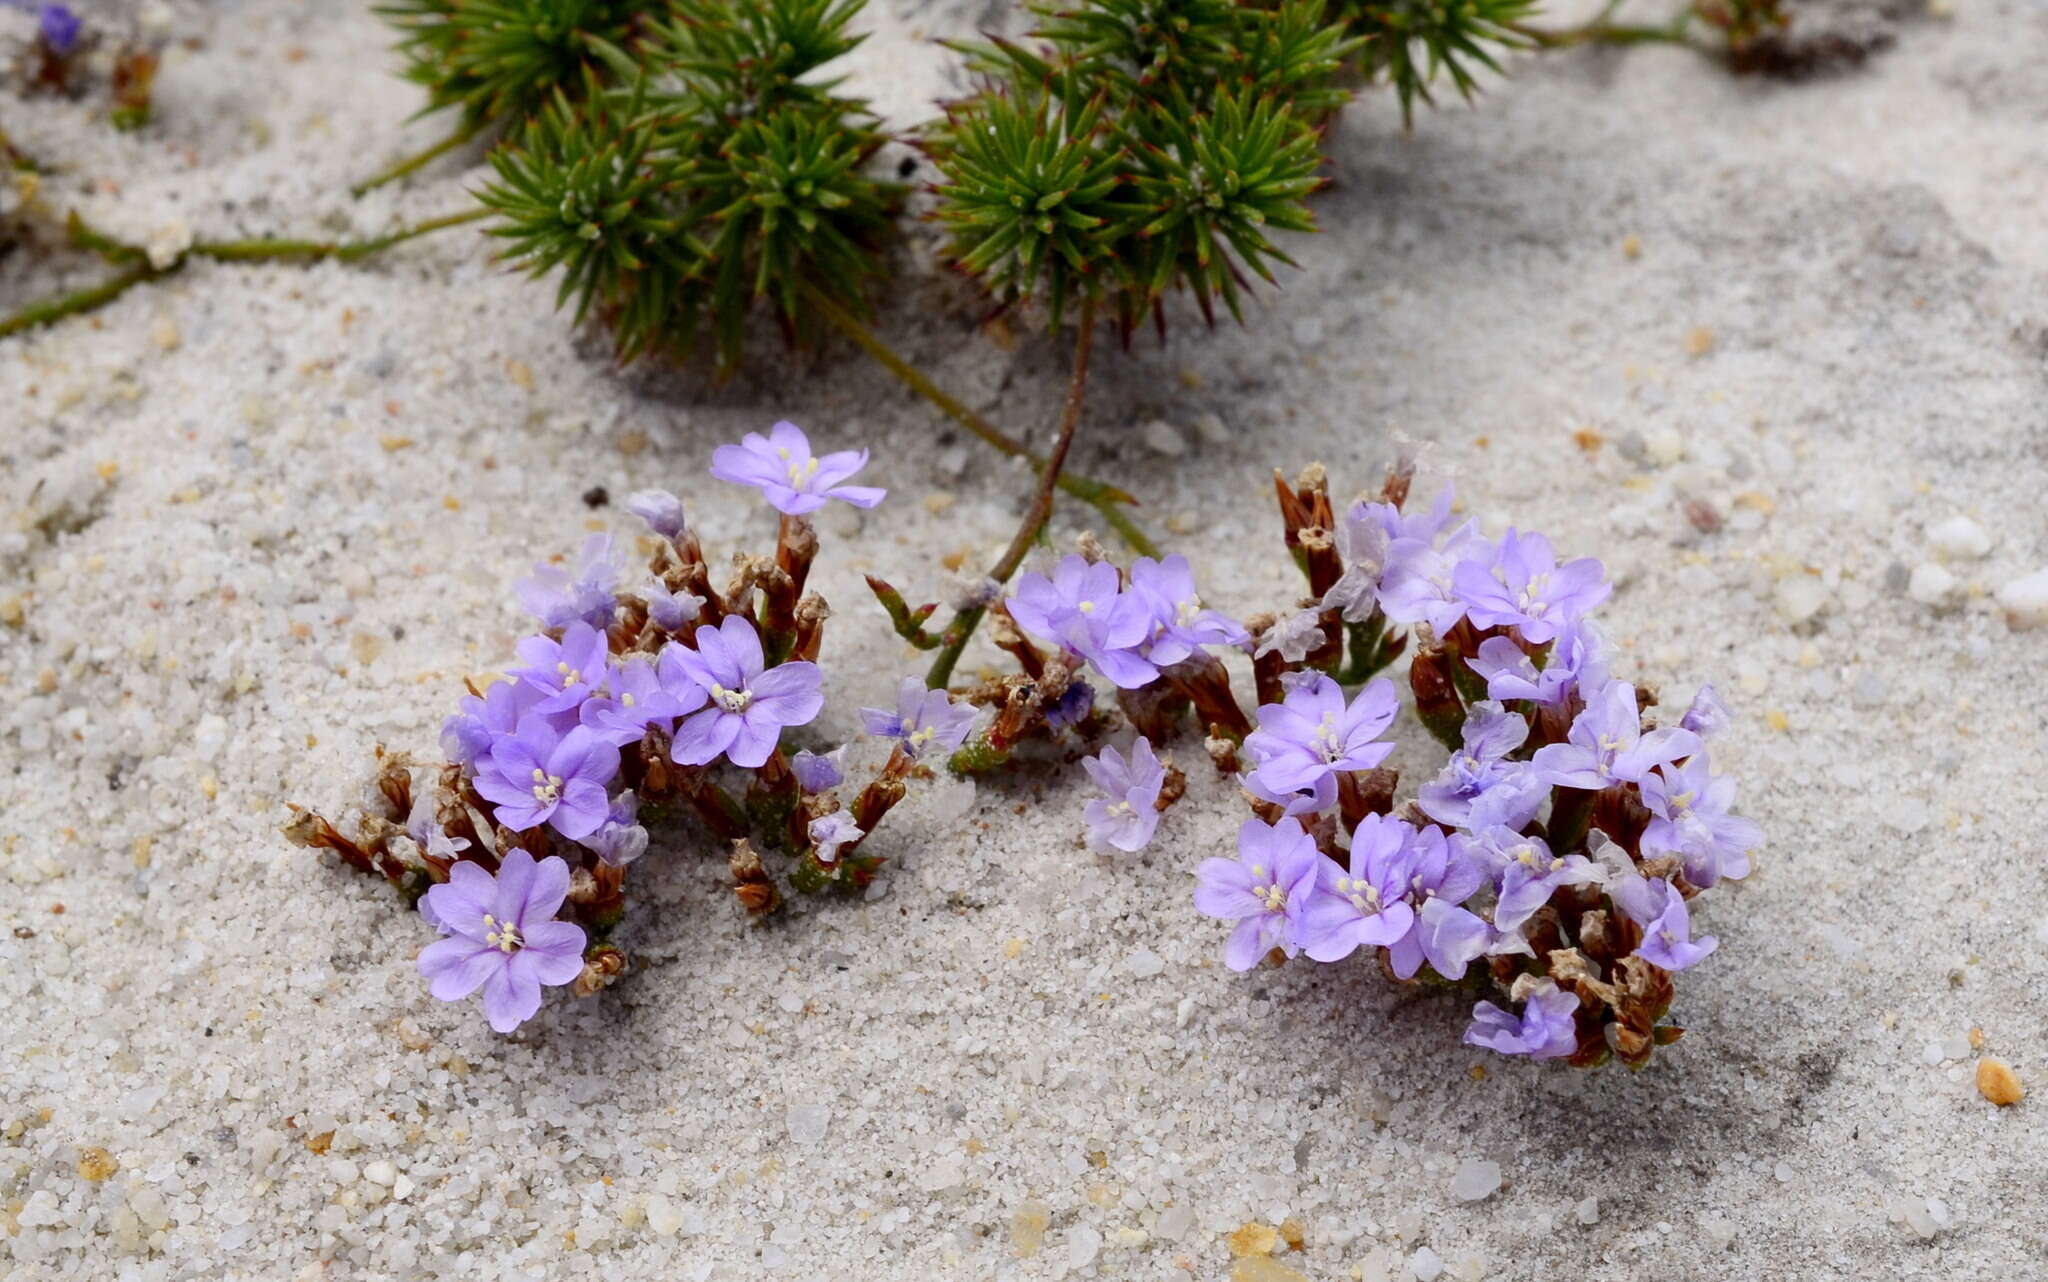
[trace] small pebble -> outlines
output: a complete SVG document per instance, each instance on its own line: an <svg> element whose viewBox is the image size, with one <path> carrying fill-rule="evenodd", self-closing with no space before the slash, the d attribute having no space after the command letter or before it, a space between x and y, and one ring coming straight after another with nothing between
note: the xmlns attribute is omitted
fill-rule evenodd
<svg viewBox="0 0 2048 1282"><path fill-rule="evenodd" d="M1231 1272L1231 1282L1309 1282L1306 1275L1284 1263L1267 1257L1250 1257L1236 1261Z"/></svg>
<svg viewBox="0 0 2048 1282"><path fill-rule="evenodd" d="M1145 423L1140 430L1140 435L1145 444L1156 453L1168 457L1181 457L1186 451L1186 440L1182 433L1171 424L1159 419L1153 419Z"/></svg>
<svg viewBox="0 0 2048 1282"><path fill-rule="evenodd" d="M1574 1210L1575 1219L1582 1225L1592 1225L1598 1223L1600 1216L1598 1198L1589 1196L1578 1203Z"/></svg>
<svg viewBox="0 0 2048 1282"><path fill-rule="evenodd" d="M118 1163L104 1147L90 1147L81 1151L77 1164L77 1171L80 1177L90 1182L101 1182L113 1175L119 1168ZM1982 1077L1980 1068L1980 1082Z"/></svg>
<svg viewBox="0 0 2048 1282"><path fill-rule="evenodd" d="M1492 1196L1502 1185L1501 1167L1495 1162L1467 1158L1459 1167L1452 1180L1451 1191L1453 1197L1462 1202L1478 1202Z"/></svg>
<svg viewBox="0 0 2048 1282"><path fill-rule="evenodd" d="M1946 601L1959 585L1956 577L1937 563L1927 562L1914 567L1906 588L1908 594L1916 601L1926 605L1939 605Z"/></svg>
<svg viewBox="0 0 2048 1282"><path fill-rule="evenodd" d="M1256 1222L1247 1222L1230 1234L1226 1240L1227 1247L1234 1257L1244 1257L1258 1255L1270 1255L1276 1247L1279 1239L1277 1231L1272 1227Z"/></svg>
<svg viewBox="0 0 2048 1282"><path fill-rule="evenodd" d="M1966 516L1957 515L1930 527L1927 531L1928 543L1938 554L1948 559L1978 559L1987 554L1992 546L1991 538L1978 523Z"/></svg>
<svg viewBox="0 0 2048 1282"><path fill-rule="evenodd" d="M2009 628L2016 630L2026 630L2048 626L2048 568L2009 582L1998 588L1996 599L2005 612Z"/></svg>
<svg viewBox="0 0 2048 1282"><path fill-rule="evenodd" d="M1774 605L1781 618L1788 624L1799 624L1815 616L1825 606L1828 596L1827 589L1818 577L1805 574L1793 574L1780 581L1774 593Z"/></svg>
<svg viewBox="0 0 2048 1282"><path fill-rule="evenodd" d="M1427 1246L1421 1246L1411 1254L1408 1263L1410 1271L1418 1282L1434 1282L1443 1272L1444 1267L1442 1259L1434 1250Z"/></svg>
<svg viewBox="0 0 2048 1282"><path fill-rule="evenodd" d="M646 1206L646 1220L649 1228L656 1234L663 1237L673 1237L680 1229L683 1222L683 1211L673 1200L658 1194L648 1200Z"/></svg>
<svg viewBox="0 0 2048 1282"><path fill-rule="evenodd" d="M1009 1229L1012 1246L1019 1257L1027 1258L1036 1254L1042 1245L1045 1232L1050 1221L1051 1209L1047 1204L1036 1200L1027 1200L1018 1205L1011 1217Z"/></svg>
<svg viewBox="0 0 2048 1282"><path fill-rule="evenodd" d="M1975 1073L1976 1086L1983 1098L2002 1108L2017 1104L2024 1096L2024 1088L2014 1071L2001 1060L1986 1056L1978 1061Z"/></svg>

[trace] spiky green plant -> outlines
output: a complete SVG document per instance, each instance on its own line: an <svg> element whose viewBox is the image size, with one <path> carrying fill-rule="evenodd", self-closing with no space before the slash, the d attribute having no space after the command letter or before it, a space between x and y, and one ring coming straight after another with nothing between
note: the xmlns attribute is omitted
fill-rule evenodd
<svg viewBox="0 0 2048 1282"><path fill-rule="evenodd" d="M562 94L575 95L617 60L607 56L633 49L652 23L680 9L678 0L390 0L374 10L403 33L398 47L407 62L403 75L428 90L428 112L457 108L469 127L501 122L522 122Z"/></svg>
<svg viewBox="0 0 2048 1282"><path fill-rule="evenodd" d="M1025 41L992 40L961 46L981 82L976 93L949 108L947 122L928 139L943 176L936 216L952 233L949 252L957 265L1005 303L1041 297L1056 328L1077 292L1109 306L1127 335L1148 314L1161 319L1165 295L1184 289L1211 320L1217 298L1236 316L1250 276L1272 281L1271 263L1289 261L1267 231L1313 229L1304 198L1320 185L1319 125L1345 98L1334 77L1359 45L1323 19L1322 0L1064 0L1031 5L1041 21Z"/></svg>
<svg viewBox="0 0 2048 1282"><path fill-rule="evenodd" d="M1512 49L1532 47L1532 40L1517 28L1536 10L1535 0L1330 0L1330 17L1343 23L1348 34L1364 41L1359 64L1367 80L1391 83L1400 101L1404 120L1411 121L1415 102L1434 103L1430 87L1441 72L1468 101L1477 90L1481 70L1501 74L1499 55Z"/></svg>

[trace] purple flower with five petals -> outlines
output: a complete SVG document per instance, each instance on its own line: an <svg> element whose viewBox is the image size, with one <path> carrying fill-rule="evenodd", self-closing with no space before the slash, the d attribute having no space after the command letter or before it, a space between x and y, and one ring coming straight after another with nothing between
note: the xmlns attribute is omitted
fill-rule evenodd
<svg viewBox="0 0 2048 1282"><path fill-rule="evenodd" d="M1167 774L1146 737L1140 737L1133 742L1127 759L1112 746L1105 746L1097 757L1083 759L1082 764L1092 782L1109 796L1091 800L1084 810L1089 848L1101 852L1111 848L1133 854L1151 841L1159 820L1157 802Z"/></svg>
<svg viewBox="0 0 2048 1282"><path fill-rule="evenodd" d="M1644 855L1677 854L1683 862L1686 879L1699 888L1711 887L1723 878L1740 879L1750 872L1749 851L1762 842L1762 831L1753 821L1728 813L1736 790L1732 779L1711 774L1707 756L1702 751L1681 765L1665 764L1640 780L1641 801L1653 816L1642 835L1641 846Z"/></svg>
<svg viewBox="0 0 2048 1282"><path fill-rule="evenodd" d="M865 707L859 710L864 727L869 734L897 740L908 759L915 760L934 745L948 753L961 746L973 724L977 713L971 706L956 704L945 689L928 689L917 677L904 677L900 684L896 711Z"/></svg>
<svg viewBox="0 0 2048 1282"><path fill-rule="evenodd" d="M1275 947L1291 957L1299 953L1298 930L1316 890L1319 866L1325 861L1315 843L1294 819L1283 819L1273 826L1256 819L1247 820L1240 829L1238 859L1206 858L1197 870L1196 909L1204 914L1236 923L1225 947L1225 962L1232 970L1247 971Z"/></svg>
<svg viewBox="0 0 2048 1282"><path fill-rule="evenodd" d="M1466 615L1467 604L1454 588L1454 576L1459 566L1468 561L1490 567L1498 551L1477 532L1476 522L1468 521L1450 533L1440 548L1429 540L1413 537L1395 537L1389 547L1387 565L1382 577L1379 602L1388 620L1405 624L1426 623L1441 637Z"/></svg>
<svg viewBox="0 0 2048 1282"><path fill-rule="evenodd" d="M1554 855L1546 842L1538 837L1524 835L1510 827L1498 826L1482 830L1464 840L1467 851L1493 868L1496 897L1492 920L1497 933L1516 933L1561 886L1597 883L1603 879L1599 866L1581 854ZM1527 944L1502 949L1497 941L1493 951L1527 951Z"/></svg>
<svg viewBox="0 0 2048 1282"><path fill-rule="evenodd" d="M1537 776L1544 784L1598 791L1618 782L1639 782L1655 767L1699 752L1702 745L1697 733L1673 726L1642 734L1636 691L1631 684L1611 680L1604 688L1586 695L1586 706L1574 720L1565 743L1548 745L1535 752L1532 762Z"/></svg>
<svg viewBox="0 0 2048 1282"><path fill-rule="evenodd" d="M1580 1002L1576 995L1560 988L1549 978L1537 978L1516 985L1523 993L1524 1006L1520 1017L1487 1001L1478 1002L1473 1009L1473 1020L1463 1036L1464 1043L1511 1055L1526 1055L1536 1060L1568 1056L1577 1049L1578 1041L1574 1016Z"/></svg>
<svg viewBox="0 0 2048 1282"><path fill-rule="evenodd" d="M680 651L678 658L684 673L708 694L708 705L688 717L676 730L671 754L677 765L705 765L724 755L737 766L759 768L776 749L781 729L809 723L823 707L820 668L810 661L792 661L767 669L759 636L753 625L738 615L726 615L719 627L700 627L696 634L697 649Z"/></svg>
<svg viewBox="0 0 2048 1282"><path fill-rule="evenodd" d="M1395 975L1403 980L1413 977L1425 960L1447 979L1461 979L1470 963L1484 954L1492 936L1485 921L1462 906L1486 881L1484 867L1459 843L1449 843L1442 829L1428 824L1418 830L1404 850L1404 894L1415 911L1415 920L1407 933L1388 946L1388 960Z"/></svg>
<svg viewBox="0 0 2048 1282"><path fill-rule="evenodd" d="M1582 557L1558 567L1548 538L1540 533L1520 534L1510 526L1490 564L1471 559L1454 567L1453 585L1474 624L1483 628L1515 626L1526 640L1540 645L1553 639L1565 627L1605 600L1612 591L1598 559Z"/></svg>
<svg viewBox="0 0 2048 1282"><path fill-rule="evenodd" d="M1461 751L1453 753L1440 774L1418 790L1417 803L1430 818L1452 826L1474 829L1498 825L1517 830L1529 823L1548 795L1548 787L1536 779L1528 763L1507 759L1527 738L1528 725L1520 715L1505 711L1497 702L1483 701L1472 706L1463 727Z"/></svg>
<svg viewBox="0 0 2048 1282"><path fill-rule="evenodd" d="M1608 683L1606 644L1590 622L1581 620L1560 632L1544 666L1539 670L1530 655L1512 639L1501 635L1481 641L1476 657L1466 660L1470 668L1487 680L1488 698L1499 700L1529 700L1546 705L1563 704L1574 691L1597 689Z"/></svg>
<svg viewBox="0 0 2048 1282"><path fill-rule="evenodd" d="M1153 635L1153 609L1139 593L1123 593L1117 568L1105 562L1092 563L1072 553L1059 562L1050 578L1032 572L1021 576L1006 608L1022 630L1055 642L1087 659L1102 675L1120 688L1132 689L1146 686L1158 678L1158 667L1135 651Z"/></svg>
<svg viewBox="0 0 2048 1282"><path fill-rule="evenodd" d="M440 735L440 744L446 758L467 768L473 766L478 758L487 754L497 739L515 733L521 719L532 713L545 694L523 680L493 682L481 695L465 696L459 703L457 712L445 720ZM563 721L560 713L547 717L551 721Z"/></svg>
<svg viewBox="0 0 2048 1282"><path fill-rule="evenodd" d="M582 546L578 573L573 577L561 567L537 563L532 577L515 582L515 592L522 606L548 630L564 628L577 620L601 632L612 624L616 608L615 590L619 572L612 535L599 533L589 536Z"/></svg>
<svg viewBox="0 0 2048 1282"><path fill-rule="evenodd" d="M487 760L480 760L475 782L478 793L494 804L497 822L517 832L548 823L564 836L574 840L589 835L606 821L608 810L606 786L620 769L620 751L580 724L563 733L545 718L530 715L522 721L514 735L497 739Z"/></svg>
<svg viewBox="0 0 2048 1282"><path fill-rule="evenodd" d="M1643 938L1635 954L1666 970L1674 972L1688 968L1713 953L1719 941L1710 935L1695 941L1690 936L1689 912L1684 896L1667 880L1627 873L1608 882L1607 896L1631 919L1643 928Z"/></svg>
<svg viewBox="0 0 2048 1282"><path fill-rule="evenodd" d="M569 624L559 642L542 634L520 640L516 651L528 666L510 673L540 692L541 696L533 711L545 713L573 712L586 700L601 690L609 673L609 651L605 634L580 620Z"/></svg>
<svg viewBox="0 0 2048 1282"><path fill-rule="evenodd" d="M709 696L695 683L680 660L686 648L670 641L655 660L630 656L613 663L602 693L585 700L579 708L579 721L611 744L622 746L642 740L649 725L658 727L664 734L672 733L674 720L702 706Z"/></svg>
<svg viewBox="0 0 2048 1282"><path fill-rule="evenodd" d="M787 515L804 515L822 508L828 500L836 499L858 508L874 508L887 495L884 489L843 484L868 462L868 450L842 451L815 457L805 433L794 424L782 420L773 425L766 439L757 433L747 433L739 445L720 445L714 452L710 473L714 478L758 488L774 508Z"/></svg>
<svg viewBox="0 0 2048 1282"><path fill-rule="evenodd" d="M1187 557L1177 554L1158 560L1141 556L1131 567L1132 592L1148 605L1153 615L1145 659L1163 669L1188 658L1201 648L1212 646L1240 646L1249 638L1245 628L1221 613L1205 606L1198 592Z"/></svg>
<svg viewBox="0 0 2048 1282"><path fill-rule="evenodd" d="M420 904L421 914L445 936L423 949L416 964L437 999L456 1002L483 988L486 1014L494 1031L508 1034L540 1009L543 985L569 984L582 970L586 936L580 926L553 918L569 892L570 872L564 860L553 855L536 862L527 850L515 848L505 856L495 877L474 861L453 864L448 881L429 888Z"/></svg>
<svg viewBox="0 0 2048 1282"><path fill-rule="evenodd" d="M1406 937L1415 925L1416 911L1407 898L1414 859L1411 849L1417 835L1413 826L1392 817L1368 813L1353 832L1348 869L1326 859L1319 866L1319 892L1305 913L1301 935L1302 949L1314 960L1328 962L1342 959L1360 947L1386 947Z"/></svg>
<svg viewBox="0 0 2048 1282"><path fill-rule="evenodd" d="M1372 769L1392 751L1393 744L1376 740L1399 711L1392 685L1385 677L1369 682L1347 706L1341 685L1326 675L1318 674L1286 693L1281 704L1262 705L1257 711L1259 726L1244 742L1255 763L1253 772L1263 788L1286 795L1315 787L1338 772Z"/></svg>
<svg viewBox="0 0 2048 1282"><path fill-rule="evenodd" d="M816 860L822 864L836 863L841 848L864 837L865 833L849 810L843 808L835 812L813 820L808 827L808 835L813 845Z"/></svg>

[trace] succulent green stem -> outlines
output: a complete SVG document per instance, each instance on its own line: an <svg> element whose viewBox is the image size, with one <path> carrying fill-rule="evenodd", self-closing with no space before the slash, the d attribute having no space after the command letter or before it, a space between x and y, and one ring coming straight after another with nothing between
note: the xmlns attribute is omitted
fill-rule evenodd
<svg viewBox="0 0 2048 1282"><path fill-rule="evenodd" d="M1092 293L1084 297L1080 313L1071 376L1055 443L1044 463L1036 493L1008 548L988 576L998 586L1006 584L1019 568L1050 515L1054 491L1074 439L1084 401L1096 318L1096 299ZM926 678L928 688L939 689L947 685L963 650L989 607L985 603L958 612L944 633L945 642Z"/></svg>
<svg viewBox="0 0 2048 1282"><path fill-rule="evenodd" d="M0 337L47 325L72 316L88 313L113 302L133 286L176 273L195 257L231 262L289 259L356 261L408 240L485 217L490 212L480 207L414 224L385 235L356 241L320 241L274 238L195 242L177 259L161 269L153 265L142 248L126 244L86 224L74 214L66 223L73 244L116 264L125 264L123 271L99 284L31 304L0 319Z"/></svg>
<svg viewBox="0 0 2048 1282"><path fill-rule="evenodd" d="M804 281L799 288L820 314L901 381L977 437L1008 456L1021 457L1042 468L1045 460L938 386L914 366L883 343L873 332L823 291ZM1058 479L1058 489L1096 509L1103 519L1126 545L1140 555L1159 556L1157 547L1119 506L1138 502L1123 489L1088 477L1062 472Z"/></svg>
<svg viewBox="0 0 2048 1282"><path fill-rule="evenodd" d="M465 124L438 143L400 161L369 179L352 186L349 193L358 198L370 191L413 173L441 156L459 148L474 139L485 128L485 121L478 120Z"/></svg>

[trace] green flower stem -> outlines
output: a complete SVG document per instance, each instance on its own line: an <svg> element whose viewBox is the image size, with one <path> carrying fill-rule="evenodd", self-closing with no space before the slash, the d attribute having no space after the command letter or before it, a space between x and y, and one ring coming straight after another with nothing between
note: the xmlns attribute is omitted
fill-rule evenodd
<svg viewBox="0 0 2048 1282"><path fill-rule="evenodd" d="M1085 296L1081 307L1071 377L1054 447L1044 463L1038 488L1011 544L988 575L997 585L1006 584L1022 563L1050 515L1054 491L1074 438L1084 401L1096 316L1096 299L1092 293ZM950 680L958 659L988 608L980 605L958 612L945 631L945 642L926 678L928 688L943 689Z"/></svg>
<svg viewBox="0 0 2048 1282"><path fill-rule="evenodd" d="M485 122L479 120L464 125L443 140L410 157L404 159L369 179L350 188L351 196L359 197L370 191L413 173L439 157L459 148L474 139L485 128Z"/></svg>
<svg viewBox="0 0 2048 1282"><path fill-rule="evenodd" d="M0 338L104 307L136 285L178 272L195 256L230 262L290 259L356 261L413 238L481 219L490 212L480 207L414 224L385 235L357 241L338 242L269 238L194 243L175 261L159 270L150 263L145 252L99 232L74 215L66 222L73 243L115 263L129 264L125 270L98 285L34 303L0 319Z"/></svg>
<svg viewBox="0 0 2048 1282"><path fill-rule="evenodd" d="M1045 460L938 386L891 349L857 319L823 291L806 281L798 287L821 315L899 379L969 431L1004 454L1025 459L1042 468ZM1059 489L1094 508L1123 542L1140 555L1159 556L1157 547L1119 506L1138 502L1133 496L1118 487L1080 475L1061 473L1058 480Z"/></svg>

